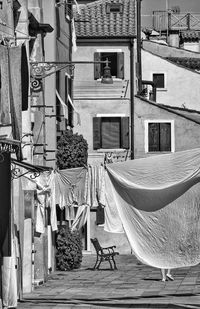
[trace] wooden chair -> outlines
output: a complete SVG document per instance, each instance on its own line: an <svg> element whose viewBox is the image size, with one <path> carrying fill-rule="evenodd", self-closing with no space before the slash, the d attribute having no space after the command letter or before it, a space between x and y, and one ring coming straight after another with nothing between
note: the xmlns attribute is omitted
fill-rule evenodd
<svg viewBox="0 0 200 309"><path fill-rule="evenodd" d="M119 255L119 252L114 251L114 248L116 248L116 246L104 247L106 248L101 247L97 238L92 239L91 237L91 241L95 249L96 253L96 260L95 264L93 268L95 271L95 269L99 269L101 262L106 261L108 261L110 265L110 268L115 270L116 268L117 270L116 263L114 257L117 255ZM111 261L113 262L114 268L113 267Z"/></svg>

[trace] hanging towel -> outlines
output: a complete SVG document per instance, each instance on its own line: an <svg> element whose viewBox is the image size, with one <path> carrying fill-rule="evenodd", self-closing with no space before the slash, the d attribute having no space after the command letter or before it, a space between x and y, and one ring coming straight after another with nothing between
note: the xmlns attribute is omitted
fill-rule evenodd
<svg viewBox="0 0 200 309"><path fill-rule="evenodd" d="M117 209L121 221L134 253L142 262L155 267L162 268L173 268L197 265L200 261L200 173L200 149L194 149L180 152L127 161L122 163L111 164L107 166L108 175L110 180L110 186L106 186L106 195L112 194L112 199Z"/></svg>

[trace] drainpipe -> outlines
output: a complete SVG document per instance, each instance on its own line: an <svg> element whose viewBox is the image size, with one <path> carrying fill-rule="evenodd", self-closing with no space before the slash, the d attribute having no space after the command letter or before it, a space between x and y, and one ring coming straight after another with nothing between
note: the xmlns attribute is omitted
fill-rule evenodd
<svg viewBox="0 0 200 309"><path fill-rule="evenodd" d="M130 41L130 119L131 119L130 123L131 129L130 127L131 135L130 141L131 143L131 159L134 159L134 41L132 38Z"/></svg>
<svg viewBox="0 0 200 309"><path fill-rule="evenodd" d="M138 94L140 94L142 90L142 73L141 56L141 1L143 0L137 0L137 69L138 87Z"/></svg>

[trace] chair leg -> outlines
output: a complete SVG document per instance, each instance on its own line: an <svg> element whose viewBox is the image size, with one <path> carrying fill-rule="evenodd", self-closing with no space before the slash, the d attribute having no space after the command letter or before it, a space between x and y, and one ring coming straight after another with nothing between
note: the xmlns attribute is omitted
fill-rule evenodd
<svg viewBox="0 0 200 309"><path fill-rule="evenodd" d="M100 260L96 268L97 269L99 270L100 265L102 261L102 258L100 258Z"/></svg>
<svg viewBox="0 0 200 309"><path fill-rule="evenodd" d="M114 269L117 270L116 263L114 259L114 257L112 257L113 262L114 266Z"/></svg>
<svg viewBox="0 0 200 309"><path fill-rule="evenodd" d="M93 268L95 270L99 261L97 256L95 264Z"/></svg>
<svg viewBox="0 0 200 309"><path fill-rule="evenodd" d="M110 259L108 259L110 266L111 269L113 269L112 264Z"/></svg>

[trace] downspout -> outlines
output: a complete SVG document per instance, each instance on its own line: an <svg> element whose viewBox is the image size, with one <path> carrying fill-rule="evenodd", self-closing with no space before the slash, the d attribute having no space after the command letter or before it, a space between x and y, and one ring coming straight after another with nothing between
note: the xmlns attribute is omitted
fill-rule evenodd
<svg viewBox="0 0 200 309"><path fill-rule="evenodd" d="M130 120L130 128L131 136L130 140L131 146L131 159L134 159L134 39L130 39Z"/></svg>
<svg viewBox="0 0 200 309"><path fill-rule="evenodd" d="M143 0L137 0L137 71L138 85L138 89L137 93L140 94L142 90L142 72L141 55L141 1Z"/></svg>

